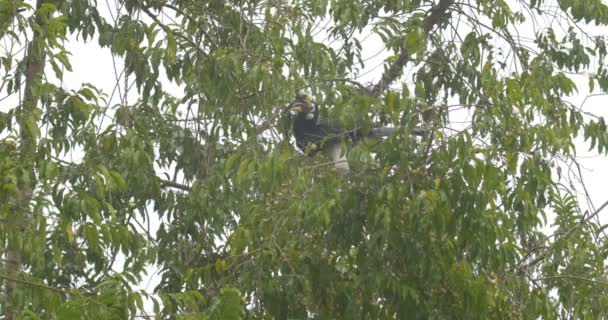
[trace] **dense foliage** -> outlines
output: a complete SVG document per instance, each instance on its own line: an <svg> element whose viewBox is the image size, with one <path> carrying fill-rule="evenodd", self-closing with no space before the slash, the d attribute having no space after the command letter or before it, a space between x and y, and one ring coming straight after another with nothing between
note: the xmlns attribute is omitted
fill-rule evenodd
<svg viewBox="0 0 608 320"><path fill-rule="evenodd" d="M574 139L581 135L597 153L608 153L608 134L604 120L567 102L566 97L578 90L572 75L586 75L591 90L608 90L605 38L585 32L589 24L608 25L608 7L599 0L571 1L344 0L117 1L108 3L80 0L0 0L0 107L0 244L3 250L1 312L5 319L116 319L137 318L198 319L276 318L371 319L507 319L608 318L607 237L598 217L604 207L581 209L587 203L560 168L576 164ZM328 115L349 124L391 124L401 129L387 139L348 147L352 172L339 176L322 156L308 158L296 151L289 137L289 116L280 112L299 88L311 91L326 108ZM75 90L63 81L77 52L67 52L67 44L83 42L116 59L116 93L99 90L95 75L81 75L90 80ZM360 83L359 78L371 69L366 63L368 35L389 53L376 83ZM427 127L430 133L421 139L407 133L414 124ZM139 289L151 278L159 282L154 290ZM465 124L452 120L462 114L470 115Z"/></svg>

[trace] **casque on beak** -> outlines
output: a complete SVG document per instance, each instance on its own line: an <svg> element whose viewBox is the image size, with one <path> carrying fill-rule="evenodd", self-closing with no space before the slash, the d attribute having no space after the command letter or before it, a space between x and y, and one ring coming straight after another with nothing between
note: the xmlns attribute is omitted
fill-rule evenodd
<svg viewBox="0 0 608 320"><path fill-rule="evenodd" d="M296 94L296 99L288 105L284 112L296 112L300 113L301 112L308 113L314 111L316 108L316 102L313 96L309 95L305 91L301 90Z"/></svg>

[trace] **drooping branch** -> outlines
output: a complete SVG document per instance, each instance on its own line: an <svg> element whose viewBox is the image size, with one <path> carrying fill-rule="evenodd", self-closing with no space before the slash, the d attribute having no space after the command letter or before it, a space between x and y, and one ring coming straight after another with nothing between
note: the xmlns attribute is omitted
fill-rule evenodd
<svg viewBox="0 0 608 320"><path fill-rule="evenodd" d="M384 73L378 83L373 86L369 92L370 96L377 98L388 88L390 84L396 80L400 76L405 65L409 60L409 53L406 47L402 46L398 57ZM423 29L427 34L441 21L447 17L449 6L453 4L454 0L441 0L438 5L432 8L429 14L425 19L423 25Z"/></svg>

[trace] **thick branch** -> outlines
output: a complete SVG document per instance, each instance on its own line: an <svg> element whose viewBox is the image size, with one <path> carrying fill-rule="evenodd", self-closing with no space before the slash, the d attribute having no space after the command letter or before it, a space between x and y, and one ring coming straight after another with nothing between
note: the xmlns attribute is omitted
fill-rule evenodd
<svg viewBox="0 0 608 320"><path fill-rule="evenodd" d="M405 65L409 59L409 53L406 47L400 47L400 52L398 58L393 63L385 72L378 83L371 88L369 95L375 98L379 97L389 86L393 82L400 76ZM447 9L453 4L454 0L441 0L438 5L431 9L429 14L425 19L423 25L424 31L428 34L433 28L436 25L442 20L447 17Z"/></svg>
<svg viewBox="0 0 608 320"><path fill-rule="evenodd" d="M163 186L164 186L182 190L185 191L191 191L192 189L191 187L183 184L178 183L173 181L165 180L161 180L162 187Z"/></svg>
<svg viewBox="0 0 608 320"><path fill-rule="evenodd" d="M70 290L61 288L48 286L41 283L37 283L32 281L30 281L23 279L15 278L4 275L0 273L0 278L8 282L25 284L27 285L36 287L56 292L67 296L71 294Z"/></svg>

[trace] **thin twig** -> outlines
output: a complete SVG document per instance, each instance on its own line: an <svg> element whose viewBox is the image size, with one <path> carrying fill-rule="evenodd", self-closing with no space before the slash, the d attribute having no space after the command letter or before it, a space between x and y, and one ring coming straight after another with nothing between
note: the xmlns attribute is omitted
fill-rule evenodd
<svg viewBox="0 0 608 320"><path fill-rule="evenodd" d="M599 285L608 286L608 282L604 281L600 281L583 277L579 276L569 275L559 275L555 276L550 276L538 278L534 279L536 280L540 280L540 281L556 279L564 279L579 280Z"/></svg>
<svg viewBox="0 0 608 320"><path fill-rule="evenodd" d="M156 15L155 15L147 8L142 8L142 11L145 13L155 22L168 34L173 34L178 37L189 43L193 48L199 49L195 42L194 42L190 39L182 34L173 30L166 25L161 22ZM179 43L178 44L184 51L188 50Z"/></svg>
<svg viewBox="0 0 608 320"><path fill-rule="evenodd" d="M53 287L38 283L30 281L24 279L20 279L7 276L3 274L0 274L0 278L5 280L29 285L45 289L59 293L67 295L71 294L70 290L61 288Z"/></svg>
<svg viewBox="0 0 608 320"><path fill-rule="evenodd" d="M281 248L278 244L275 239L272 239L273 243L277 248L279 252L283 258L293 274L296 274L295 270L289 261L287 257Z"/></svg>
<svg viewBox="0 0 608 320"><path fill-rule="evenodd" d="M551 245L547 247L545 251L541 253L533 260L527 264L523 265L522 264L529 255L526 255L518 264L518 269L523 270L533 266L537 264L544 259L555 245L557 243L562 240L567 238L573 233L599 214L604 209L608 206L608 201L605 201L600 207L587 217L581 220L579 223L563 233L555 235L555 239ZM533 249L537 251L537 248Z"/></svg>

